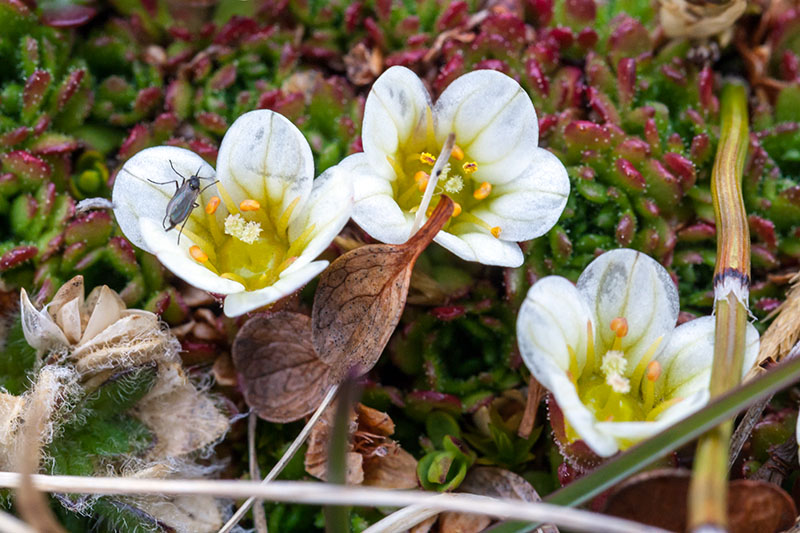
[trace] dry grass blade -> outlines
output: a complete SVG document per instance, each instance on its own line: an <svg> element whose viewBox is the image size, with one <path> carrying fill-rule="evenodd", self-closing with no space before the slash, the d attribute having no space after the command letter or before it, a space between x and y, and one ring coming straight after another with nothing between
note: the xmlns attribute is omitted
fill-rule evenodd
<svg viewBox="0 0 800 533"><path fill-rule="evenodd" d="M277 482L265 484L256 482L195 479L188 480L166 479L126 479L122 482L115 477L90 477L33 475L33 484L41 491L98 494L202 494L225 498L238 498L251 497L272 501L319 505L352 505L376 507L396 507L420 504L435 504L439 512L449 511L490 515L502 518L534 522L554 523L570 530L597 533L666 533L665 530L617 518L546 503L532 503L515 500L496 499L468 494L435 494L418 491L393 490L370 487L354 487L312 482ZM0 471L0 487L18 487L22 478L19 474Z"/></svg>
<svg viewBox="0 0 800 533"><path fill-rule="evenodd" d="M289 312L280 312L270 316L256 316L247 321L237 334L232 347L232 356L247 404L263 419L271 422L284 423L298 420L317 409L331 384L330 367L319 360L311 341L310 317L302 314Z"/></svg>
<svg viewBox="0 0 800 533"><path fill-rule="evenodd" d="M776 311L777 315L769 327L761 337L759 355L755 366L746 377L746 381L764 372L764 367L772 362L778 362L791 351L800 339L800 271L791 279L791 286L784 301Z"/></svg>
<svg viewBox="0 0 800 533"><path fill-rule="evenodd" d="M362 375L374 366L398 323L406 301L412 269L417 258L449 219L453 211L453 201L444 195L426 224L403 245L367 245L340 256L322 275L314 299L312 315L312 332L313 344L322 361L332 366L335 380L354 370Z"/></svg>

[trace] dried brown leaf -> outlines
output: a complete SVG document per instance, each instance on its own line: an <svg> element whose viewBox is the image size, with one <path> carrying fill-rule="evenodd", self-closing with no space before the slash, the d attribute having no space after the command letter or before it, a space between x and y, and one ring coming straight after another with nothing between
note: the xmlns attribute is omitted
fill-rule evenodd
<svg viewBox="0 0 800 533"><path fill-rule="evenodd" d="M684 531L686 527L686 503L691 473L684 470L662 469L643 473L618 486L606 502L605 513L673 531ZM776 485L762 481L740 479L729 483L728 507L729 529L730 533L772 533L785 530L793 524L796 513L794 502L788 494Z"/></svg>
<svg viewBox="0 0 800 533"><path fill-rule="evenodd" d="M412 489L418 487L417 471L417 460L409 453L392 441L390 446L388 446L386 455L373 457L366 460L364 464L364 476L363 485L372 486L390 489Z"/></svg>
<svg viewBox="0 0 800 533"><path fill-rule="evenodd" d="M297 420L310 413L319 405L332 382L330 367L319 359L311 341L310 317L301 314L288 312L280 312L268 317L256 316L247 321L237 334L232 347L233 362L238 372L247 404L257 412L260 417L271 422L284 423Z"/></svg>
<svg viewBox="0 0 800 533"><path fill-rule="evenodd" d="M351 251L341 256L322 274L315 296L312 313L312 337L314 346L321 359L331 366L335 378L340 378L353 369L362 374L370 370L378 360L400 318L406 301L411 274L415 261L453 213L453 202L443 195L438 205L425 225L403 245L369 245Z"/></svg>

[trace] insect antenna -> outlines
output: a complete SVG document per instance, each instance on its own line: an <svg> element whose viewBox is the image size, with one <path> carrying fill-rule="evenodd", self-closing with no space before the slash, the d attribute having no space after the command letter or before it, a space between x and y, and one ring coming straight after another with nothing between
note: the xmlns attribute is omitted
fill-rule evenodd
<svg viewBox="0 0 800 533"><path fill-rule="evenodd" d="M179 176L183 179L185 180L184 176L174 168L174 166L171 160L169 160L169 163L173 171Z"/></svg>

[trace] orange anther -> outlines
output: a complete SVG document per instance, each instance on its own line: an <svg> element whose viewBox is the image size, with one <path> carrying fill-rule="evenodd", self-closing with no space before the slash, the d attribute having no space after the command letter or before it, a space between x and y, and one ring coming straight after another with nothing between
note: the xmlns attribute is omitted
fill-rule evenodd
<svg viewBox="0 0 800 533"><path fill-rule="evenodd" d="M206 214L214 214L217 209L221 201L219 197L213 196L208 202L205 208Z"/></svg>
<svg viewBox="0 0 800 533"><path fill-rule="evenodd" d="M491 184L487 182L484 182L480 184L479 188L474 191L473 196L476 200L482 200L488 197L491 192L492 188Z"/></svg>
<svg viewBox="0 0 800 533"><path fill-rule="evenodd" d="M628 325L627 320L623 317L617 317L611 321L610 328L615 333L618 338L621 338L626 336L628 332Z"/></svg>
<svg viewBox="0 0 800 533"><path fill-rule="evenodd" d="M462 165L462 167L463 171L467 174L468 174L475 172L478 168L478 167L477 163L473 162L467 162Z"/></svg>
<svg viewBox="0 0 800 533"><path fill-rule="evenodd" d="M198 245L194 245L190 247L189 252L192 258L201 263L208 261L208 255L203 252Z"/></svg>
<svg viewBox="0 0 800 533"><path fill-rule="evenodd" d="M462 149L457 145L455 145L451 152L451 156L457 160L461 161L464 157L464 153Z"/></svg>
<svg viewBox="0 0 800 533"><path fill-rule="evenodd" d="M651 361L648 365L646 371L646 376L649 381L654 382L660 377L662 369L660 363L657 361Z"/></svg>
<svg viewBox="0 0 800 533"><path fill-rule="evenodd" d="M239 206L242 211L255 211L260 209L260 204L257 200L247 199L240 202Z"/></svg>
<svg viewBox="0 0 800 533"><path fill-rule="evenodd" d="M429 177L427 174L423 177L417 183L417 187L420 192L424 192L427 187L428 181L429 181Z"/></svg>
<svg viewBox="0 0 800 533"><path fill-rule="evenodd" d="M419 183L423 180L427 181L429 177L429 174L421 170L415 173L414 178L415 183Z"/></svg>
<svg viewBox="0 0 800 533"><path fill-rule="evenodd" d="M462 207L461 206L458 202L454 202L454 206L452 215L450 216L454 217L458 216L462 211Z"/></svg>
<svg viewBox="0 0 800 533"><path fill-rule="evenodd" d="M501 228L498 226L490 228L491 233L495 238L499 238L499 236L501 232Z"/></svg>

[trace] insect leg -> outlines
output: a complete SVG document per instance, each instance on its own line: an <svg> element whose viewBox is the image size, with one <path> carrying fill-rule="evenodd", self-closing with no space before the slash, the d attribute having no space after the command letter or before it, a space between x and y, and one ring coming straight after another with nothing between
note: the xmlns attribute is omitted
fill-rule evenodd
<svg viewBox="0 0 800 533"><path fill-rule="evenodd" d="M182 234L182 232L189 218L187 217L184 221L180 228L179 233L177 244L179 245L180 243L180 238Z"/></svg>
<svg viewBox="0 0 800 533"><path fill-rule="evenodd" d="M203 188L200 192L201 195L206 189L207 189L219 182L219 180L215 180L214 182Z"/></svg>
<svg viewBox="0 0 800 533"><path fill-rule="evenodd" d="M177 180L172 180L164 182L156 182L152 180L148 179L149 182L160 185L164 185L174 183L176 187L176 192L178 191L179 187Z"/></svg>
<svg viewBox="0 0 800 533"><path fill-rule="evenodd" d="M162 221L162 226L165 230L169 230L167 228L167 224L166 224L169 213L166 213L164 218Z"/></svg>

